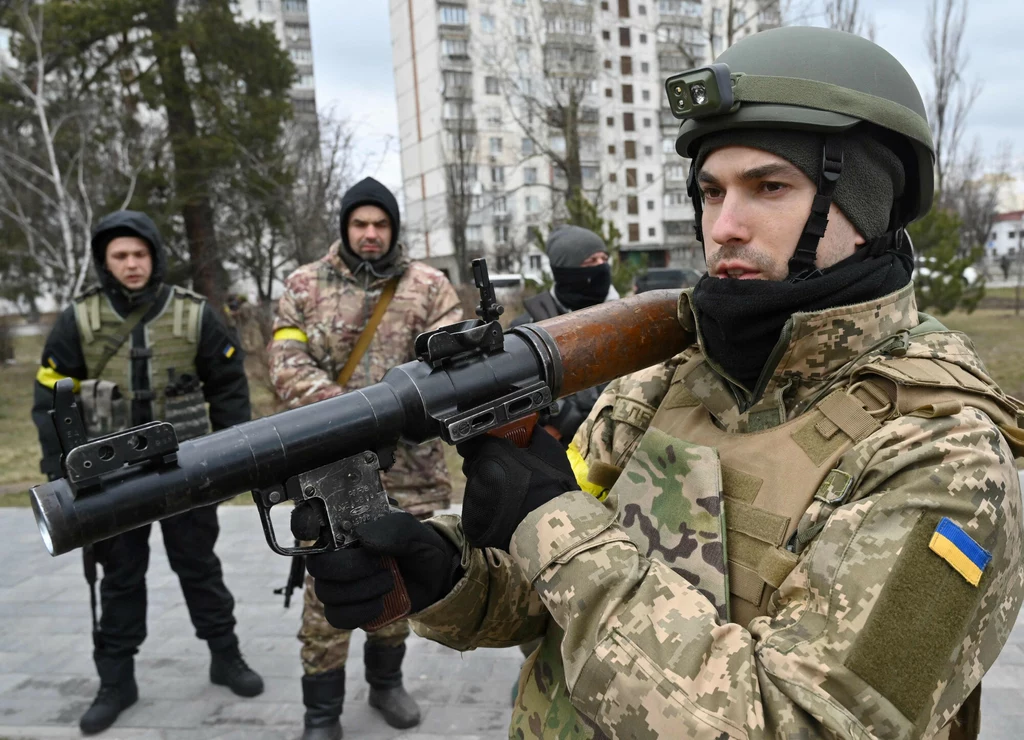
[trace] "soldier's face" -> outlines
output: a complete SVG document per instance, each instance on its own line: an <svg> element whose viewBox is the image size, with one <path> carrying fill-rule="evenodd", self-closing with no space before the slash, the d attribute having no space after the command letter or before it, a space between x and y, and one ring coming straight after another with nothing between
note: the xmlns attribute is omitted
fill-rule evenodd
<svg viewBox="0 0 1024 740"><path fill-rule="evenodd" d="M108 243L105 256L105 265L109 272L123 285L130 290L139 290L145 287L152 273L152 257L147 243L141 238L129 236L115 238Z"/></svg>
<svg viewBox="0 0 1024 740"><path fill-rule="evenodd" d="M373 261L382 257L391 249L392 229L389 217L383 209L373 205L362 205L351 211L348 222L348 242L353 252L363 259Z"/></svg>
<svg viewBox="0 0 1024 740"><path fill-rule="evenodd" d="M804 173L787 160L761 150L746 147L730 146L716 150L707 157L697 177L704 201L702 223L705 253L709 275L719 278L782 280L788 276L788 262L793 254L808 217L817 187ZM865 241L841 211L832 203L825 235L819 241L816 263L822 269L847 258Z"/></svg>

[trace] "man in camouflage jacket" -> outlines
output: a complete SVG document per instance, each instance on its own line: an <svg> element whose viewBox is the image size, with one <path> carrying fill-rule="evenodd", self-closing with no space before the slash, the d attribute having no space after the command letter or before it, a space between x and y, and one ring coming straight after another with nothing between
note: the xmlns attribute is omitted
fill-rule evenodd
<svg viewBox="0 0 1024 740"><path fill-rule="evenodd" d="M270 345L270 373L277 395L292 409L377 383L390 368L414 359L414 340L418 334L461 320L460 302L451 284L441 272L425 264L408 260L398 239L400 222L397 201L383 185L369 177L353 186L343 198L341 217L341 240L332 245L324 258L301 267L288 277L274 324L274 338ZM333 629L324 618L323 607L311 587L306 587L300 636L304 670L303 689L306 706L306 739L340 737L340 723L350 631ZM418 446L398 445L394 466L381 475L384 488L403 510L423 519L450 504L451 487L440 442ZM409 626L404 619L370 634L364 653L367 679L371 686L370 700L393 726L408 727L419 723L419 709L401 685L401 667ZM388 283L394 283L394 292L366 350L342 386L337 382Z"/></svg>
<svg viewBox="0 0 1024 740"><path fill-rule="evenodd" d="M997 389L968 339L916 310L904 225L928 210L932 199L932 148L922 101L907 72L891 56L867 40L832 30L790 27L748 36L720 56L724 68L693 70L668 80L670 104L686 113L676 148L692 160L691 191L709 272L679 299L678 318L695 343L671 361L610 383L562 459L538 433L526 451L494 438L463 446L467 483L463 518L439 517L418 530L397 514L356 531L379 554L394 554L413 598L417 632L457 649L517 644L543 634L543 643L524 667L509 734L511 738L967 738L979 735L980 683L1014 625L1023 598L1021 489L1013 455L1024 451L1020 404ZM309 563L332 623L375 618L371 599L388 585L375 585L364 555L332 552ZM417 554L453 564L443 577L418 570L406 542L422 542Z"/></svg>

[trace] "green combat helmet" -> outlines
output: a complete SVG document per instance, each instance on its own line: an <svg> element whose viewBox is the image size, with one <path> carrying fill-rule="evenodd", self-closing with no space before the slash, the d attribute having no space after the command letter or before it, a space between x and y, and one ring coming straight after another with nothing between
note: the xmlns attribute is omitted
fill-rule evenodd
<svg viewBox="0 0 1024 740"><path fill-rule="evenodd" d="M748 36L723 52L714 64L673 75L665 83L672 114L683 120L676 143L677 153L693 160L703 136L730 129L786 129L824 134L823 161L815 203L790 265L790 281L812 278L818 240L823 233L835 185L842 171L842 143L837 135L867 123L902 160L908 181L903 194L894 204L887 237L902 254L913 256L903 227L929 210L934 194L934 149L922 97L908 72L892 55L879 46L853 34L817 27L784 27ZM702 207L692 162L687 189L695 208L698 239L703 240L700 223Z"/></svg>

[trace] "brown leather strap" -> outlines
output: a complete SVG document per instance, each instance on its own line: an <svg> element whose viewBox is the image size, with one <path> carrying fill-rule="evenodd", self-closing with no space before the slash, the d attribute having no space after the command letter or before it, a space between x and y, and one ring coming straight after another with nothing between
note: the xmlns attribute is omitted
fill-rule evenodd
<svg viewBox="0 0 1024 740"><path fill-rule="evenodd" d="M371 316L367 324L361 333L345 365L337 377L337 384L343 387L347 384L367 349L384 314L396 291L398 279L396 278L389 281L383 290Z"/></svg>

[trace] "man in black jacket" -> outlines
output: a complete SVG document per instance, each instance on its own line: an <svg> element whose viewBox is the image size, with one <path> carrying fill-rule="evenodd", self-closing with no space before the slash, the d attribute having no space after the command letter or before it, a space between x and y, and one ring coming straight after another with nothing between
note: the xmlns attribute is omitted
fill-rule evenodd
<svg viewBox="0 0 1024 740"><path fill-rule="evenodd" d="M618 294L611 282L611 273L606 244L598 234L580 227L567 225L554 229L548 237L546 249L555 282L550 290L528 298L523 302L527 313L516 318L510 326L539 321L619 298ZM600 394L602 386L584 390L558 401L543 421L548 431L566 447L570 444L577 429L586 418Z"/></svg>
<svg viewBox="0 0 1024 740"><path fill-rule="evenodd" d="M82 294L58 318L46 342L37 376L32 414L38 428L43 457L41 469L51 480L61 476L60 445L48 412L57 380L74 378L90 437L155 420L173 422L179 441L250 420L250 403L241 349L201 295L165 283L166 256L156 225L144 213L120 210L101 219L92 237L93 260L100 285ZM94 602L94 657L101 682L98 695L79 723L84 734L98 733L113 724L120 712L137 700L133 658L146 635L146 571L148 566L150 525L98 543L85 552L87 579L94 590L96 562L104 567L100 590L101 615L97 621ZM234 601L223 580L221 565L213 550L219 531L216 507L204 507L160 522L169 562L179 579L197 636L208 642L212 654L210 679L244 697L262 693L262 679L243 662L235 632Z"/></svg>

